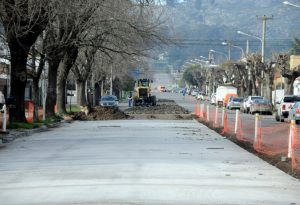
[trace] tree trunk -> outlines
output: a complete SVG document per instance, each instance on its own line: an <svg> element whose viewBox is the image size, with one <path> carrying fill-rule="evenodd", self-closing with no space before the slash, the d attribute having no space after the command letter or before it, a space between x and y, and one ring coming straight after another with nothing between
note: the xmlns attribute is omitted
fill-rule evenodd
<svg viewBox="0 0 300 205"><path fill-rule="evenodd" d="M81 106L86 106L87 104L86 93L85 94L86 90L86 82L85 80L81 80L77 79L76 81L77 87L77 103Z"/></svg>
<svg viewBox="0 0 300 205"><path fill-rule="evenodd" d="M252 92L253 85L251 80L248 80L247 85L248 85L246 89L247 89L247 96L251 96L253 91Z"/></svg>
<svg viewBox="0 0 300 205"><path fill-rule="evenodd" d="M287 95L293 94L293 80L291 80L285 77L284 80L284 93Z"/></svg>
<svg viewBox="0 0 300 205"><path fill-rule="evenodd" d="M25 104L24 100L25 94L25 89L27 81L27 74L26 70L27 58L29 51L30 50L25 47L27 46L23 47L19 45L17 40L15 40L16 42L9 43L9 47L11 55L11 97L15 99L15 106L9 110L9 116L10 122L28 122L26 121L25 112Z"/></svg>
<svg viewBox="0 0 300 205"><path fill-rule="evenodd" d="M58 112L61 114L65 114L66 112L66 102L67 104L66 99L66 80L64 79L58 79L57 88L57 100Z"/></svg>
<svg viewBox="0 0 300 205"><path fill-rule="evenodd" d="M265 97L270 100L272 100L272 91L271 93L272 87L272 83L270 79L270 75L269 73L265 73L265 80L266 84L265 89L265 93L264 97Z"/></svg>
<svg viewBox="0 0 300 205"><path fill-rule="evenodd" d="M96 83L94 87L94 98L95 106L99 106L99 104L101 93L99 83Z"/></svg>
<svg viewBox="0 0 300 205"><path fill-rule="evenodd" d="M57 81L57 74L60 61L61 60L57 60L56 56L53 56L53 58L49 59L48 81L47 93L46 102L46 112L45 110L46 116L47 118L55 115L55 111L54 108L56 103L57 97L56 89Z"/></svg>
<svg viewBox="0 0 300 205"><path fill-rule="evenodd" d="M74 48L71 48L67 51L63 61L62 60L61 65L59 68L59 72L57 86L57 98L58 112L61 113L66 113L66 83L68 76L69 73L77 58L78 54L78 50L75 46Z"/></svg>

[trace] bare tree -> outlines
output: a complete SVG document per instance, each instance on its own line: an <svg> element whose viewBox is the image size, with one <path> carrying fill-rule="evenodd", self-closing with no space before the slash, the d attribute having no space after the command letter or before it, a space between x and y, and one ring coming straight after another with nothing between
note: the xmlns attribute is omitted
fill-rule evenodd
<svg viewBox="0 0 300 205"><path fill-rule="evenodd" d="M285 94L293 94L293 84L296 78L300 76L300 66L298 66L295 68L290 69L290 62L289 64L290 59L290 55L286 53L281 53L283 54L279 54L275 57L275 61L277 68L281 71L281 75L285 78L284 81Z"/></svg>
<svg viewBox="0 0 300 205"><path fill-rule="evenodd" d="M4 0L0 2L0 20L4 27L6 37L10 51L11 59L11 94L15 99L15 108L10 110L10 121L17 121L26 122L24 100L26 83L27 81L27 72L26 67L28 54L31 47L47 25L49 18L47 10L50 3L46 0Z"/></svg>
<svg viewBox="0 0 300 205"><path fill-rule="evenodd" d="M29 69L27 69L27 74L32 78L33 86L33 97L34 107L34 111L33 115L34 121L38 121L39 119L39 105L40 99L39 84L42 73L45 67L45 63L46 59L43 48L43 46L41 43L41 48L36 48L36 46L34 44L31 48L31 52L30 53L31 59L29 58L28 65ZM38 63L38 67L37 65Z"/></svg>
<svg viewBox="0 0 300 205"><path fill-rule="evenodd" d="M80 105L87 105L86 92L86 83L88 78L91 77L94 60L96 53L97 50L94 48L85 48L87 49L82 49L73 68L73 72L75 77L77 88L77 103Z"/></svg>

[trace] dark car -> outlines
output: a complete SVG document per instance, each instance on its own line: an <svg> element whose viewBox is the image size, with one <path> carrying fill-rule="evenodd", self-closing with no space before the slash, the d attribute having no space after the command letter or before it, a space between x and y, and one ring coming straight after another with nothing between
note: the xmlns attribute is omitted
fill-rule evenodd
<svg viewBox="0 0 300 205"><path fill-rule="evenodd" d="M119 102L117 97L113 95L108 95L106 96L102 96L100 100L100 105L104 107L117 107Z"/></svg>

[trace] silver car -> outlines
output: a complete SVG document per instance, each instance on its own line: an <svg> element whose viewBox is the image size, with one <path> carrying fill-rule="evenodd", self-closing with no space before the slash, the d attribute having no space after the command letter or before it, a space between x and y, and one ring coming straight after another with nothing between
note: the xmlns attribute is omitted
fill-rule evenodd
<svg viewBox="0 0 300 205"><path fill-rule="evenodd" d="M106 96L102 96L100 100L100 105L104 107L117 107L119 102L118 98L116 96L112 95L108 95Z"/></svg>
<svg viewBox="0 0 300 205"><path fill-rule="evenodd" d="M295 120L297 124L299 121L300 123L300 102L295 102L292 108L290 109L289 114L289 119L291 120Z"/></svg>
<svg viewBox="0 0 300 205"><path fill-rule="evenodd" d="M228 103L227 108L231 110L234 109L240 109L242 105L243 99L244 98L238 97L234 97L230 98L230 99Z"/></svg>

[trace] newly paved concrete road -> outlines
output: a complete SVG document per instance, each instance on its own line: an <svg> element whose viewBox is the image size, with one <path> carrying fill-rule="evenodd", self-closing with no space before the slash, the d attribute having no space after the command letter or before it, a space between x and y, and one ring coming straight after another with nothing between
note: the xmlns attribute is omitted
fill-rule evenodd
<svg viewBox="0 0 300 205"><path fill-rule="evenodd" d="M209 205L224 204L268 204L289 205L295 203L300 204L300 182L249 153L200 124L194 121L166 121L152 120L138 121L130 120L128 121L76 122L61 128L20 139L8 146L0 148L0 204L36 205L85 204L187 204Z"/></svg>
<svg viewBox="0 0 300 205"><path fill-rule="evenodd" d="M194 121L129 120L121 121L77 122L53 130L18 139L8 146L0 148L0 205L67 205L71 204L94 205L98 204L125 205L142 205L146 204L165 205L259 205L263 204L278 205L293 205L300 204L300 182L242 149L204 126ZM182 105L192 110L194 106L192 99L173 94L157 94L162 98L168 97L176 99Z"/></svg>

